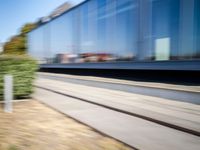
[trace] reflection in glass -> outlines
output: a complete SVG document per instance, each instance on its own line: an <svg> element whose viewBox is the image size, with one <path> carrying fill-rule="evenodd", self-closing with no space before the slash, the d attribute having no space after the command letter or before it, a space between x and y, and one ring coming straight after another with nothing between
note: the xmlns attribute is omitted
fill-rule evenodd
<svg viewBox="0 0 200 150"><path fill-rule="evenodd" d="M147 61L191 60L200 58L200 0L88 0L82 4L68 11L47 23L41 26L29 33L28 42L29 50L30 54L39 59L43 63L63 63L86 62L119 61Z"/></svg>

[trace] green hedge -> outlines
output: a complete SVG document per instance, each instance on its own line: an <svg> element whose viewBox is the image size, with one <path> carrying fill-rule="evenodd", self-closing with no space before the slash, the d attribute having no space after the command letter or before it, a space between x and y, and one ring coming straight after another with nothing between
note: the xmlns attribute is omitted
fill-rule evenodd
<svg viewBox="0 0 200 150"><path fill-rule="evenodd" d="M3 100L3 79L5 74L9 74L13 75L14 83L14 98L17 99L27 97L33 92L33 86L32 84L35 77L35 73L37 69L37 65L36 61L31 58L27 56L9 56L1 55L0 58L0 100Z"/></svg>

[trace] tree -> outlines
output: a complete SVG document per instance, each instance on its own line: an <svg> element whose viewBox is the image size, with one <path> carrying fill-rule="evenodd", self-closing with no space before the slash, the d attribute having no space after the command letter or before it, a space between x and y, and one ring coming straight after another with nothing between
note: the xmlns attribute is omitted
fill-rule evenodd
<svg viewBox="0 0 200 150"><path fill-rule="evenodd" d="M21 27L20 34L13 37L7 42L5 44L3 48L4 49L3 53L6 54L10 54L17 55L15 54L19 55L26 54L27 50L27 33L34 29L36 26L36 24L32 23L27 23L29 24L25 24L22 28Z"/></svg>
<svg viewBox="0 0 200 150"><path fill-rule="evenodd" d="M4 52L2 53L7 54L25 54L26 47L25 44L25 37L20 35L17 36L13 37L12 37L9 42L5 43L4 48Z"/></svg>
<svg viewBox="0 0 200 150"><path fill-rule="evenodd" d="M24 35L25 35L29 32L33 30L36 26L36 24L34 23L28 23L24 25L21 29L21 34Z"/></svg>

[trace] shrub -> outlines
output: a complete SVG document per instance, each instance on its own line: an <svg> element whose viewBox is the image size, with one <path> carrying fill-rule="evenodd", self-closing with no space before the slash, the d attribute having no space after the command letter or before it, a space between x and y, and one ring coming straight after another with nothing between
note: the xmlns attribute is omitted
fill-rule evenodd
<svg viewBox="0 0 200 150"><path fill-rule="evenodd" d="M37 69L37 65L36 61L31 58L27 56L9 56L4 55L0 56L0 100L4 99L3 98L3 81L4 75L8 74L13 75L14 85L14 92L13 94L15 99L27 97L33 92L33 81L35 77L35 73Z"/></svg>
<svg viewBox="0 0 200 150"><path fill-rule="evenodd" d="M18 146L12 145L10 146L9 146L8 150L20 150L16 147Z"/></svg>

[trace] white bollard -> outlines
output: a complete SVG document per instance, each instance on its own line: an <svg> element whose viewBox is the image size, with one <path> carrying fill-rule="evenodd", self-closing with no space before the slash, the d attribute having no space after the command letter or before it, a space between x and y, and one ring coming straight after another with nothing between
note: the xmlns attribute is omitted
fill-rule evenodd
<svg viewBox="0 0 200 150"><path fill-rule="evenodd" d="M12 75L5 75L4 78L4 110L5 112L12 113L12 108L13 92L13 79Z"/></svg>

